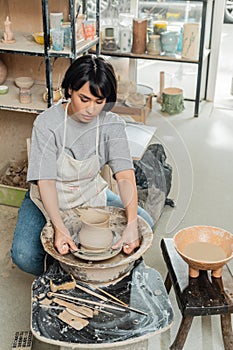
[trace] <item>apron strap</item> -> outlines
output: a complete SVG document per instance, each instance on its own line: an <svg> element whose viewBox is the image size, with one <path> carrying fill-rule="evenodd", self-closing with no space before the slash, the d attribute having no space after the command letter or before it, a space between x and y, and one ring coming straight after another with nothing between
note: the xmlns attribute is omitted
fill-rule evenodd
<svg viewBox="0 0 233 350"><path fill-rule="evenodd" d="M98 150L99 142L99 114L97 117L97 122L96 129L97 127L96 134L96 155L98 155L98 160L99 158Z"/></svg>
<svg viewBox="0 0 233 350"><path fill-rule="evenodd" d="M66 106L65 109L64 125L63 137L63 141L62 152L63 153L65 149L66 139L67 122L68 110L69 105L71 101L68 101Z"/></svg>

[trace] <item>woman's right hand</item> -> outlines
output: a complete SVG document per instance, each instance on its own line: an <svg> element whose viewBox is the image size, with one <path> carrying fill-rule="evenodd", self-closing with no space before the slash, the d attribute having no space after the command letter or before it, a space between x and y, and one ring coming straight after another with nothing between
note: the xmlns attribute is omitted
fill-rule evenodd
<svg viewBox="0 0 233 350"><path fill-rule="evenodd" d="M55 228L55 236L54 245L55 247L61 255L65 255L65 254L69 253L70 249L76 251L78 249L71 237L69 232L68 229L59 230L58 228Z"/></svg>
<svg viewBox="0 0 233 350"><path fill-rule="evenodd" d="M77 251L77 248L70 235L69 231L64 224L60 214L56 186L56 180L38 180L37 184L38 184L39 189L42 201L44 205L46 211L49 217L54 228L55 236L54 245L60 254L64 255L68 253L70 249Z"/></svg>

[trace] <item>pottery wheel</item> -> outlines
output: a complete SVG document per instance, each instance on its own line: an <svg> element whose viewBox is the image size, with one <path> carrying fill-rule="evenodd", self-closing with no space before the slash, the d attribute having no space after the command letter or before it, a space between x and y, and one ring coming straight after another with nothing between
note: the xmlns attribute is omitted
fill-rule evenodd
<svg viewBox="0 0 233 350"><path fill-rule="evenodd" d="M111 258L115 256L121 251L122 247L120 247L117 249L112 249L111 247L105 250L98 251L88 250L81 246L80 247L80 243L75 242L78 247L78 251L71 251L72 254L77 257L84 260L97 261L106 260ZM112 245L113 245L120 239L120 235L117 233L113 231L113 238Z"/></svg>

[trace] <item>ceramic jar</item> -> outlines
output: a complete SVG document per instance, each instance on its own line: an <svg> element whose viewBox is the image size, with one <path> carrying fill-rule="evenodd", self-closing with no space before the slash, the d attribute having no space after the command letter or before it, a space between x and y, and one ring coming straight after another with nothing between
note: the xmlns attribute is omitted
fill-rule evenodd
<svg viewBox="0 0 233 350"><path fill-rule="evenodd" d="M65 22L62 24L62 28L64 32L64 46L67 47L71 47L71 26L70 22Z"/></svg>
<svg viewBox="0 0 233 350"><path fill-rule="evenodd" d="M183 26L183 37L182 54L182 58L194 60L198 60L199 56L199 52L200 32L200 24L198 23L185 23Z"/></svg>
<svg viewBox="0 0 233 350"><path fill-rule="evenodd" d="M105 29L105 38L102 45L103 50L110 51L115 51L117 50L117 46L116 41L114 35L114 28L112 27L108 27L106 28Z"/></svg>
<svg viewBox="0 0 233 350"><path fill-rule="evenodd" d="M160 55L161 51L160 36L161 35L150 35L149 38L149 40L147 44L147 53L151 55Z"/></svg>
<svg viewBox="0 0 233 350"><path fill-rule="evenodd" d="M2 60L0 60L0 85L4 83L7 77L7 68L5 64L4 64Z"/></svg>
<svg viewBox="0 0 233 350"><path fill-rule="evenodd" d="M141 54L145 53L146 49L147 31L147 23L148 23L147 19L143 19L143 18L138 19L134 18L133 21L133 39L131 52L135 54Z"/></svg>
<svg viewBox="0 0 233 350"><path fill-rule="evenodd" d="M55 102L59 101L62 97L62 95L63 97L62 92L60 88L56 89L53 89L53 101ZM43 94L43 98L44 102L48 102L48 90L46 87L46 91Z"/></svg>
<svg viewBox="0 0 233 350"><path fill-rule="evenodd" d="M161 46L162 50L166 56L171 56L171 57L175 56L178 44L179 38L179 32L175 31L168 31L161 33Z"/></svg>
<svg viewBox="0 0 233 350"><path fill-rule="evenodd" d="M120 51L123 52L130 52L131 50L131 32L130 28L121 28L120 31Z"/></svg>

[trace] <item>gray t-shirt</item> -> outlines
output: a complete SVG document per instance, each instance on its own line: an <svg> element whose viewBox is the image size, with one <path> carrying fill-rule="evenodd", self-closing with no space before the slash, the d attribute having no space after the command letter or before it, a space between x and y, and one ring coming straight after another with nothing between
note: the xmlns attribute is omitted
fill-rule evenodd
<svg viewBox="0 0 233 350"><path fill-rule="evenodd" d="M58 103L45 111L38 116L35 121L33 127L30 151L29 165L28 169L27 178L28 182L35 182L39 179L57 179L57 167L56 162L62 150L64 135L64 121L65 113L62 104ZM117 115L111 112L102 112L99 117L99 141L98 148L100 167L101 168L107 163L112 170L113 174L125 170L133 169L132 159L130 155L129 147L125 130L125 122ZM77 160L84 160L96 153L96 133L97 117L88 123L83 123L76 121L68 116L67 121L67 125L65 141L65 152Z"/></svg>

